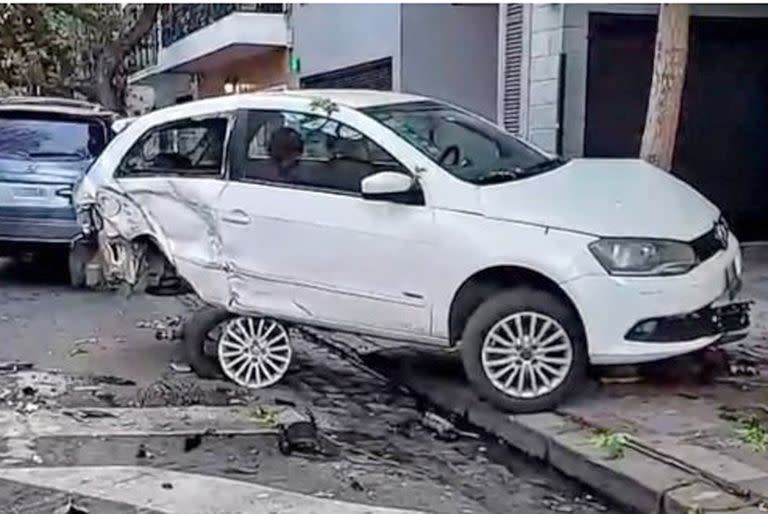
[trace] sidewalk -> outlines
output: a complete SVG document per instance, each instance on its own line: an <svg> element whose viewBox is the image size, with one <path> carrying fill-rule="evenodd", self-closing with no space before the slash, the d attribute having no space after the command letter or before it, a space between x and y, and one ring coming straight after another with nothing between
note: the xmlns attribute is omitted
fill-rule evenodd
<svg viewBox="0 0 768 514"><path fill-rule="evenodd" d="M376 359L378 369L395 370L405 384L446 411L466 418L469 423L502 439L527 454L546 461L562 472L577 479L619 504L644 513L734 512L744 514L768 511L768 450L756 450L739 431L750 418L757 420L748 434L754 442L768 445L768 247L747 247L745 251L745 285L743 297L755 300L750 337L738 344L749 356L750 364L758 369L759 375L751 377L721 377L706 385L677 382L685 373L685 365L662 381L621 385L593 384L573 401L556 412L517 416L504 415L471 393L463 377L457 355L419 353L409 350L393 350ZM608 434L622 434L611 445L624 455L612 459L609 450L595 442L595 434L601 431ZM627 434L625 443L616 442Z"/></svg>

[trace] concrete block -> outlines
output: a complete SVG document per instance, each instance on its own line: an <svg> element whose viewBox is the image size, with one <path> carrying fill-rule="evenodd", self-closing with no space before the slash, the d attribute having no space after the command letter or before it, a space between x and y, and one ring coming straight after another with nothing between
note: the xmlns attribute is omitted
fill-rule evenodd
<svg viewBox="0 0 768 514"><path fill-rule="evenodd" d="M533 33L531 37L531 49L530 53L532 57L538 57L557 54L561 52L562 45L561 44L561 30L546 30Z"/></svg>
<svg viewBox="0 0 768 514"><path fill-rule="evenodd" d="M528 124L531 129L556 129L558 121L557 116L557 104L547 104L545 105L530 106L529 113Z"/></svg>
<svg viewBox="0 0 768 514"><path fill-rule="evenodd" d="M532 82L536 81L557 79L559 75L559 55L552 55L550 56L536 57L531 59L530 78Z"/></svg>
<svg viewBox="0 0 768 514"><path fill-rule="evenodd" d="M688 514L692 512L741 512L740 508L746 507L747 501L732 495L711 484L698 481L698 482L668 491L663 500L663 514Z"/></svg>
<svg viewBox="0 0 768 514"><path fill-rule="evenodd" d="M736 485L741 488L745 490L751 491L756 494L763 497L768 498L768 478L757 478L759 479L743 480L735 481Z"/></svg>
<svg viewBox="0 0 768 514"><path fill-rule="evenodd" d="M549 129L530 129L528 135L528 139L535 145L549 152L555 152L557 144L556 143L556 130L553 128Z"/></svg>
<svg viewBox="0 0 768 514"><path fill-rule="evenodd" d="M554 29L560 27L561 21L561 4L540 4L533 6L531 24L531 28L532 32Z"/></svg>
<svg viewBox="0 0 768 514"><path fill-rule="evenodd" d="M713 450L699 446L677 442L665 442L654 445L655 449L663 453L671 456L705 472L718 477L725 481L733 483L754 480L768 480L768 473L762 470L738 461L733 458Z"/></svg>
<svg viewBox="0 0 768 514"><path fill-rule="evenodd" d="M531 84L529 96L529 102L530 106L544 105L549 104L556 104L558 97L558 80L547 80L545 81L538 81Z"/></svg>
<svg viewBox="0 0 768 514"><path fill-rule="evenodd" d="M617 503L631 508L638 512L656 513L665 492L668 488L692 482L692 476L670 466L630 450L620 459L606 459L604 451L594 447L589 441L591 434L588 430L557 435L550 439L549 452L549 462L553 467L591 487Z"/></svg>

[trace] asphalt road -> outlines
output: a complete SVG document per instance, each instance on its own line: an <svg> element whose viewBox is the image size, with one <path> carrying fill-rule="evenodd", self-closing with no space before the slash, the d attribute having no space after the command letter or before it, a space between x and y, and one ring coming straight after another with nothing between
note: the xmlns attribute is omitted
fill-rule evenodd
<svg viewBox="0 0 768 514"><path fill-rule="evenodd" d="M359 370L334 354L305 341L297 343L297 362L280 385L250 393L221 381L205 381L169 370L169 363L180 355L178 344L155 340L151 323L186 313L186 308L176 298L124 297L112 292L75 291L67 287L64 265L20 264L0 260L0 360L32 361L36 370L54 370L52 375L24 376L24 380L60 380L69 385L47 399L38 391L26 398L19 375L0 375L0 388L12 392L0 407L0 415L13 409L23 411L28 400L41 409L144 406L237 405L250 410L277 402L293 404L299 412L310 407L333 442L334 451L324 456L284 456L277 451L275 435L205 436L200 447L184 452L185 435L144 435L86 438L69 435L39 437L25 444L23 455L38 455L30 462L11 462L5 471L0 463L0 512L48 513L72 496L95 513L171 512L169 486L120 490L107 482L126 483L119 473L129 473L133 466L148 466L161 474L154 480L202 491L222 491L227 483L234 492L242 485L275 488L262 493L244 489L242 495L257 503L290 492L307 495L288 499L294 503L324 499L423 511L468 513L473 512L618 512L572 482L488 440L467 438L451 442L440 441L418 422L426 407ZM67 467L73 477L99 466L123 466L127 468L104 468L102 489L85 488L82 483L53 486L20 479L24 466ZM136 383L131 386L100 385L98 398L93 390L93 375L115 375ZM151 449L153 459L137 458L137 448L142 444ZM321 503L310 512L336 512L340 507ZM178 512L195 512L193 505L176 503ZM193 495L180 496L179 502L195 501Z"/></svg>

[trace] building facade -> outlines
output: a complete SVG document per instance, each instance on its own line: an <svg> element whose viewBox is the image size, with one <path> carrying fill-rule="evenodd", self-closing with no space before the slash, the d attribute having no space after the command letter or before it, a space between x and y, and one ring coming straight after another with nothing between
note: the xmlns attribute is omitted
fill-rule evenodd
<svg viewBox="0 0 768 514"><path fill-rule="evenodd" d="M656 5L602 4L513 4L502 7L499 109L505 126L542 147L569 157L637 157L639 151L651 81L658 9ZM741 239L765 239L768 234L768 197L762 193L768 185L768 147L761 143L768 133L768 18L768 5L692 4L691 9L688 58L680 119L672 171L720 205Z"/></svg>
<svg viewBox="0 0 768 514"><path fill-rule="evenodd" d="M298 4L293 9L294 54L301 59L300 84L303 88L354 87L390 90L426 95L453 102L493 120L497 119L499 4Z"/></svg>
<svg viewBox="0 0 768 514"><path fill-rule="evenodd" d="M289 14L286 4L164 4L159 14L156 29L145 37L132 54L130 65L133 71L129 79L130 85L149 86L154 90L155 107L161 107L193 99L224 94L228 92L254 90L288 86L290 81L289 60L292 34L289 28Z"/></svg>

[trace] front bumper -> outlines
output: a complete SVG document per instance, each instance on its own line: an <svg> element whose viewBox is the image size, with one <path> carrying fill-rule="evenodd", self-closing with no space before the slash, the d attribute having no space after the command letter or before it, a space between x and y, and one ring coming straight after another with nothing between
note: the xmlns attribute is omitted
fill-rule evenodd
<svg viewBox="0 0 768 514"><path fill-rule="evenodd" d="M590 359L593 364L629 364L651 361L691 352L710 345L729 333L746 331L749 323L747 307L737 304L723 311L723 306L732 301L735 288L732 275L725 271L734 268L738 279L741 275L741 256L738 242L731 234L727 250L721 251L686 274L667 277L621 277L605 275L589 275L564 283L563 287L573 300L584 323ZM658 321L654 327L645 327L651 334L639 340L632 330L649 321ZM725 318L712 323L712 315Z"/></svg>

